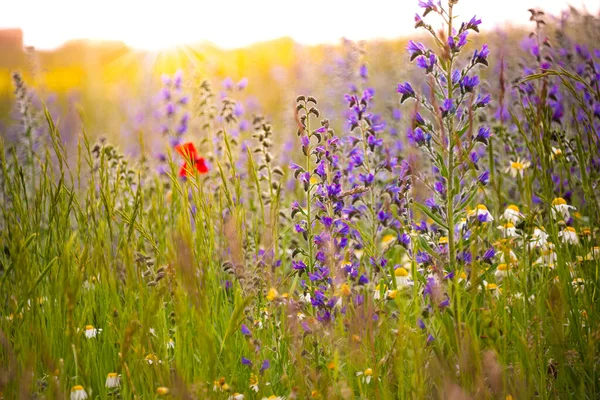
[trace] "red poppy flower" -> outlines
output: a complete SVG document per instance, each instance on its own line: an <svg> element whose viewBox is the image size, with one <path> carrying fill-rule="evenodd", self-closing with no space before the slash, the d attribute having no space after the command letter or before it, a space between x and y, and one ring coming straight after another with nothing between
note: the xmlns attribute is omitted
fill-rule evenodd
<svg viewBox="0 0 600 400"><path fill-rule="evenodd" d="M176 146L175 149L185 160L181 167L179 171L179 176L186 177L193 174L193 167L201 174L205 174L209 171L204 159L198 155L198 153L193 143L188 142Z"/></svg>

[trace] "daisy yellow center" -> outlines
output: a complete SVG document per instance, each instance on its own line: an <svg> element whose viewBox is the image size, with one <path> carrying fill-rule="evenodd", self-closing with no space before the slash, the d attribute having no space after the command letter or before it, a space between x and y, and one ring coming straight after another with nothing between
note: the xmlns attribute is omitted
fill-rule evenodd
<svg viewBox="0 0 600 400"><path fill-rule="evenodd" d="M397 291L395 290L390 291L387 295L388 299L395 299L397 295Z"/></svg>
<svg viewBox="0 0 600 400"><path fill-rule="evenodd" d="M365 370L364 373L365 376L372 376L373 374L373 372L371 368L369 368Z"/></svg>
<svg viewBox="0 0 600 400"><path fill-rule="evenodd" d="M498 286L494 283L490 283L487 285L487 289L490 290L498 289L497 288Z"/></svg>
<svg viewBox="0 0 600 400"><path fill-rule="evenodd" d="M382 243L385 244L387 244L391 242L395 239L395 236L393 235L385 235L382 239Z"/></svg>
<svg viewBox="0 0 600 400"><path fill-rule="evenodd" d="M567 232L576 233L576 232L575 228L571 227L566 227L565 229Z"/></svg>
<svg viewBox="0 0 600 400"><path fill-rule="evenodd" d="M316 176L312 176L310 179L310 184L315 184L319 182L319 180Z"/></svg>
<svg viewBox="0 0 600 400"><path fill-rule="evenodd" d="M406 277L408 276L408 272L405 268L401 267L395 270L395 276L398 277Z"/></svg>
<svg viewBox="0 0 600 400"><path fill-rule="evenodd" d="M439 244L448 244L448 238L444 236L439 238Z"/></svg>
<svg viewBox="0 0 600 400"><path fill-rule="evenodd" d="M488 210L486 206L481 204L477 205L476 209L482 211L486 211Z"/></svg>
<svg viewBox="0 0 600 400"><path fill-rule="evenodd" d="M517 212L520 212L519 208L515 205L510 205L506 208L509 210Z"/></svg>
<svg viewBox="0 0 600 400"><path fill-rule="evenodd" d="M152 354L148 354L145 358L146 360L151 361L156 361L157 359L156 355Z"/></svg>
<svg viewBox="0 0 600 400"><path fill-rule="evenodd" d="M506 229L515 228L515 225L514 224L509 222L509 223L504 224L504 228Z"/></svg>
<svg viewBox="0 0 600 400"><path fill-rule="evenodd" d="M95 328L91 325L87 325L85 329L88 330L92 330Z"/></svg>
<svg viewBox="0 0 600 400"><path fill-rule="evenodd" d="M77 385L72 387L72 392L74 392L84 390L83 386L79 385Z"/></svg>
<svg viewBox="0 0 600 400"><path fill-rule="evenodd" d="M560 197L559 198L555 198L552 203L553 206L562 205L567 205L566 200Z"/></svg>
<svg viewBox="0 0 600 400"><path fill-rule="evenodd" d="M117 373L108 373L108 378L115 378L119 375Z"/></svg>
<svg viewBox="0 0 600 400"><path fill-rule="evenodd" d="M505 263L498 265L497 270L502 271L507 271L508 269L508 268L507 264L503 264Z"/></svg>
<svg viewBox="0 0 600 400"><path fill-rule="evenodd" d="M519 170L523 170L525 167L523 163L516 161L511 163L511 168Z"/></svg>

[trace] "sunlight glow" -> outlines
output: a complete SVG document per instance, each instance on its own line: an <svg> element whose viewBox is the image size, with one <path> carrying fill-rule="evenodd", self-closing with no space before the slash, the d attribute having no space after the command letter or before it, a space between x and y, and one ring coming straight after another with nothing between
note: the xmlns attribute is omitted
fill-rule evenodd
<svg viewBox="0 0 600 400"><path fill-rule="evenodd" d="M288 36L303 44L332 43L343 37L354 39L392 38L413 33L413 16L418 11L417 0L372 0L368 2L355 0L305 0L298 2L287 0L246 0L200 1L173 0L169 2L129 0L82 1L78 0L21 0L4 2L0 15L0 27L19 27L23 29L25 44L45 49L54 48L71 39L118 40L138 49L157 50L183 44L210 42L222 48L235 48L258 42ZM540 7L550 13L558 13L570 4L597 13L600 8L599 0L484 0L460 0L457 9L467 19L471 17L469 10L478 10L485 29L504 24L523 25L528 23L527 8Z"/></svg>

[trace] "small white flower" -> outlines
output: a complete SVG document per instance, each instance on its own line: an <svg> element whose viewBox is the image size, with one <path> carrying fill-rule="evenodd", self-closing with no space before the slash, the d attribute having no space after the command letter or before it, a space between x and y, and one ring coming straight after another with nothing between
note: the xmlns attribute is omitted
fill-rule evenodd
<svg viewBox="0 0 600 400"><path fill-rule="evenodd" d="M519 221L524 218L523 214L520 212L519 208L515 205L509 205L504 212L503 216L506 220L511 222L514 224L518 224Z"/></svg>
<svg viewBox="0 0 600 400"><path fill-rule="evenodd" d="M311 302L311 297L310 293L306 292L308 293L301 294L299 297L299 301L302 303L306 304L310 304Z"/></svg>
<svg viewBox="0 0 600 400"><path fill-rule="evenodd" d="M278 396L272 395L267 398L268 397L264 397L260 400L284 400L287 398L284 396Z"/></svg>
<svg viewBox="0 0 600 400"><path fill-rule="evenodd" d="M167 343L167 349L174 349L175 345L174 339L170 338Z"/></svg>
<svg viewBox="0 0 600 400"><path fill-rule="evenodd" d="M86 392L83 387L84 386L78 385L72 387L71 391L70 400L83 400L88 398L88 396Z"/></svg>
<svg viewBox="0 0 600 400"><path fill-rule="evenodd" d="M468 212L468 216L471 217L475 217L481 222L492 222L494 219L490 213L485 205L481 204L477 205L475 209Z"/></svg>
<svg viewBox="0 0 600 400"><path fill-rule="evenodd" d="M552 246L548 248L543 250L541 255L534 263L534 265L539 265L546 266L552 269L553 269L557 260L557 256L555 252L553 251Z"/></svg>
<svg viewBox="0 0 600 400"><path fill-rule="evenodd" d="M103 330L94 328L92 325L87 325L84 332L85 336L89 339L94 338Z"/></svg>
<svg viewBox="0 0 600 400"><path fill-rule="evenodd" d="M364 371L360 371L356 373L356 375L357 377L362 376L362 379L363 383L369 384L371 382L373 374L373 372L371 368L368 368Z"/></svg>
<svg viewBox="0 0 600 400"><path fill-rule="evenodd" d="M559 197L560 198L555 198L552 202L552 213L555 218L560 215L564 221L569 220L570 216L570 210L576 210L575 206L568 205L563 198Z"/></svg>
<svg viewBox="0 0 600 400"><path fill-rule="evenodd" d="M502 231L504 237L514 237L518 236L517 233L515 225L511 222L506 223L506 224L498 226L498 229Z"/></svg>
<svg viewBox="0 0 600 400"><path fill-rule="evenodd" d="M501 280L509 274L510 266L511 265L503 263L498 265L494 274L497 279Z"/></svg>
<svg viewBox="0 0 600 400"><path fill-rule="evenodd" d="M575 292L576 293L580 293L584 291L584 280L581 278L577 278L572 281L573 288Z"/></svg>
<svg viewBox="0 0 600 400"><path fill-rule="evenodd" d="M395 269L394 273L398 289L402 289L413 286L413 283L410 277L410 275L407 269L403 267L400 267Z"/></svg>
<svg viewBox="0 0 600 400"><path fill-rule="evenodd" d="M120 383L120 378L117 373L108 373L105 385L108 388L115 388L119 387Z"/></svg>
<svg viewBox="0 0 600 400"><path fill-rule="evenodd" d="M510 175L515 179L518 175L522 178L524 174L524 170L528 168L531 164L529 161L522 159L517 159L516 161L512 161L510 165L506 170L506 173L510 173Z"/></svg>
<svg viewBox="0 0 600 400"><path fill-rule="evenodd" d="M562 231L560 232L558 236L561 237L563 242L569 244L575 244L575 245L579 244L579 241L576 230L572 227L567 227Z"/></svg>
<svg viewBox="0 0 600 400"><path fill-rule="evenodd" d="M536 227L530 239L530 248L545 248L546 246L549 235L541 228Z"/></svg>
<svg viewBox="0 0 600 400"><path fill-rule="evenodd" d="M232 395L228 397L228 400L242 400L244 399L244 395L240 393L233 393Z"/></svg>

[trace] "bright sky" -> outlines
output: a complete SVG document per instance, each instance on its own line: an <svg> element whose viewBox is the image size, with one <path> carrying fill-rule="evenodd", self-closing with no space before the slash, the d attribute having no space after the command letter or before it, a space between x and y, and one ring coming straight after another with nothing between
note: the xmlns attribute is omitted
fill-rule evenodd
<svg viewBox="0 0 600 400"><path fill-rule="evenodd" d="M167 1L137 0L4 0L0 8L0 28L19 27L23 29L25 44L46 49L56 47L68 40L81 38L105 40L121 40L132 47L154 50L176 45L207 41L225 48L241 47L256 42L287 36L306 44L337 41L343 36L351 39L392 38L413 33L413 18L418 9L417 0L171 0ZM600 0L460 0L456 9L466 20L475 14L483 19L483 29L490 29L508 22L515 25L528 24L528 8L539 7L555 15L571 4L579 8L585 7L594 14L599 12Z"/></svg>

